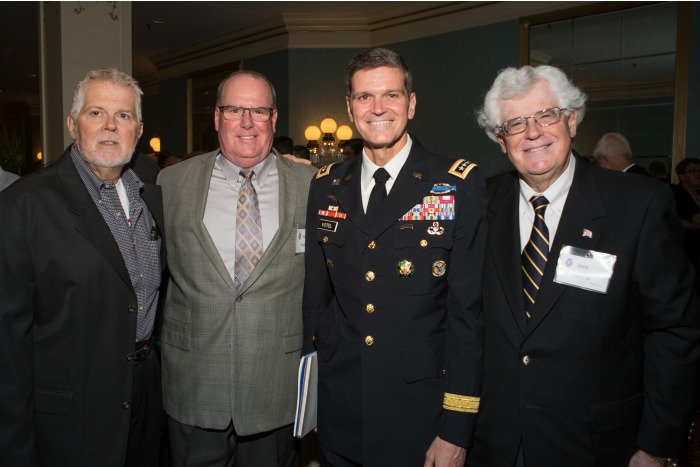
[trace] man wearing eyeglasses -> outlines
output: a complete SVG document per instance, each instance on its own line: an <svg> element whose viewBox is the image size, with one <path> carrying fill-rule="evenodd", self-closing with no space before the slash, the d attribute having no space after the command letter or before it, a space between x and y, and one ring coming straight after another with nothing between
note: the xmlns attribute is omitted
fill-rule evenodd
<svg viewBox="0 0 700 467"><path fill-rule="evenodd" d="M162 328L164 405L168 415L172 463L173 467L232 467L290 467L298 464L298 455L292 432L296 399L296 379L302 341L301 303L304 274L303 234L309 183L315 170L309 166L291 162L272 149L277 114L274 87L263 75L250 71L238 71L221 81L214 116L220 148L164 170L158 180L163 189L168 255L172 260Z"/></svg>
<svg viewBox="0 0 700 467"><path fill-rule="evenodd" d="M573 85L561 70L548 66L504 69L497 77L478 115L479 123L513 163L516 170L488 180L489 234L484 274L485 359L481 406L469 463L470 467L623 466L671 465L684 453L695 399L700 357L700 320L690 264L683 258L681 232L669 188L654 181L594 167L572 154L572 141L584 116L586 95Z"/></svg>

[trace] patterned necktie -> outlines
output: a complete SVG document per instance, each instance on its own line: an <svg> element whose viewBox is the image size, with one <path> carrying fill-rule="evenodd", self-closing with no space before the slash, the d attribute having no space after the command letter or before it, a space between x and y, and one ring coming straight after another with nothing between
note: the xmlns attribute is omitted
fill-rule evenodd
<svg viewBox="0 0 700 467"><path fill-rule="evenodd" d="M236 237L234 278L235 286L239 291L262 256L263 250L263 240L260 214L257 195L252 183L253 170L247 169L242 169L239 174L244 177L239 193L237 206L236 227Z"/></svg>
<svg viewBox="0 0 700 467"><path fill-rule="evenodd" d="M370 195L366 211L366 215L371 225L375 223L377 217L380 211L383 200L387 197L386 186L386 182L390 177L389 173L384 168L380 168L375 171L373 176L375 183Z"/></svg>
<svg viewBox="0 0 700 467"><path fill-rule="evenodd" d="M546 208L549 204L548 200L543 196L534 195L530 200L535 212L535 216L530 238L522 253L523 292L525 307L525 311L527 318L531 317L530 311L534 305L547 260L549 251L549 233L544 218Z"/></svg>

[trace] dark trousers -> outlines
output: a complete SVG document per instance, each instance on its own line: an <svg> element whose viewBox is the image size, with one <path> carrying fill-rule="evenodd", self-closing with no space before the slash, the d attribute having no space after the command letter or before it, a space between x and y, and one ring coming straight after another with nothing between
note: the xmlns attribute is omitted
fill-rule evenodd
<svg viewBox="0 0 700 467"><path fill-rule="evenodd" d="M319 448L319 452L321 464L322 467L362 467L362 464L353 461L334 452L320 446Z"/></svg>
<svg viewBox="0 0 700 467"><path fill-rule="evenodd" d="M172 467L297 467L299 463L299 449L297 440L293 436L292 425L288 425L275 430L248 436L240 436L236 434L232 423L224 430L205 429L184 424L170 418L168 425L171 448Z"/></svg>
<svg viewBox="0 0 700 467"><path fill-rule="evenodd" d="M131 421L127 448L126 467L156 467L158 463L162 406L160 368L160 364L154 351L151 351L145 360L134 365L131 407Z"/></svg>

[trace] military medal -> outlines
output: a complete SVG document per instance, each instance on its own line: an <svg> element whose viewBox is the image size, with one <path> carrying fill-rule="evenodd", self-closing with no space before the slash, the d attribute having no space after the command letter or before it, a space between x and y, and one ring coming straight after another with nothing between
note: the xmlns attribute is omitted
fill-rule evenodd
<svg viewBox="0 0 700 467"><path fill-rule="evenodd" d="M431 227L428 228L427 233L431 235L442 235L444 232L444 227L440 226L439 222L433 222Z"/></svg>
<svg viewBox="0 0 700 467"><path fill-rule="evenodd" d="M412 277L415 269L414 264L410 261L405 259L398 262L396 267L398 275L403 278L408 278Z"/></svg>
<svg viewBox="0 0 700 467"><path fill-rule="evenodd" d="M432 268L432 273L434 277L442 277L446 272L447 265L445 261L441 260L438 260L433 263Z"/></svg>

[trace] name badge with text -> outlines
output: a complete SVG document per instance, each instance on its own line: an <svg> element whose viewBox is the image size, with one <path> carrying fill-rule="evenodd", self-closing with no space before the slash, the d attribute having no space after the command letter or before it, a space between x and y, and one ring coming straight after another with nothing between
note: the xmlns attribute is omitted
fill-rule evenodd
<svg viewBox="0 0 700 467"><path fill-rule="evenodd" d="M296 249L295 254L303 254L305 251L305 224L297 224L296 243Z"/></svg>
<svg viewBox="0 0 700 467"><path fill-rule="evenodd" d="M607 253L573 247L565 245L561 249L554 278L554 282L600 293L607 293L608 286L613 274L613 271L617 256Z"/></svg>

